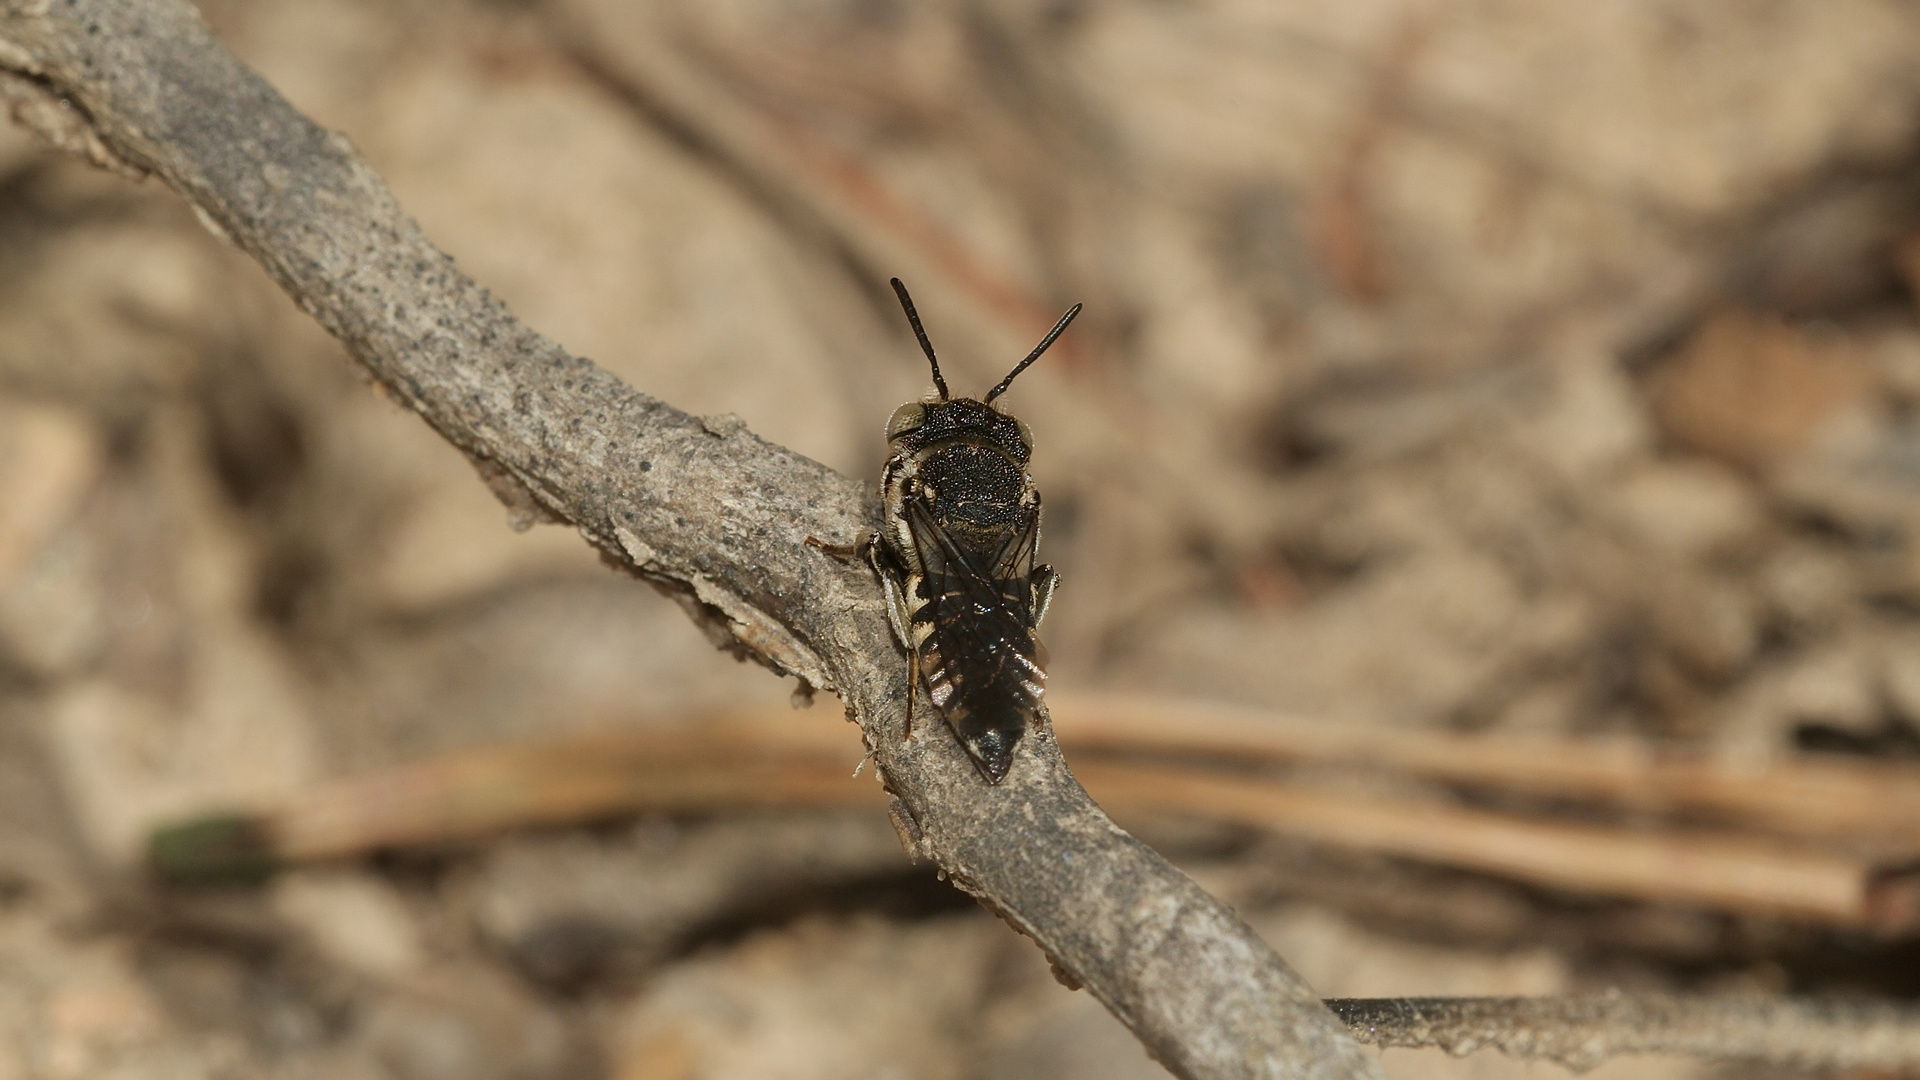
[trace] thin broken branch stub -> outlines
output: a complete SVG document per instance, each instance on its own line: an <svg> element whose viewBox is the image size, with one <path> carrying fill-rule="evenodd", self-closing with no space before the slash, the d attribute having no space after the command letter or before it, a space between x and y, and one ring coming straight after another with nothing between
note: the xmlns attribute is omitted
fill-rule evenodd
<svg viewBox="0 0 1920 1080"><path fill-rule="evenodd" d="M1920 1066L1920 1017L1911 1006L1861 1000L1737 996L1690 998L1661 995L1631 995L1617 993L1537 997L1333 999L1328 1004L1361 1040L1382 1047L1438 1047L1458 1056L1492 1046L1514 1057L1550 1059L1582 1072L1621 1054L1665 1053L1734 1060L1761 1060L1821 1070L1858 1069L1912 1070Z"/></svg>

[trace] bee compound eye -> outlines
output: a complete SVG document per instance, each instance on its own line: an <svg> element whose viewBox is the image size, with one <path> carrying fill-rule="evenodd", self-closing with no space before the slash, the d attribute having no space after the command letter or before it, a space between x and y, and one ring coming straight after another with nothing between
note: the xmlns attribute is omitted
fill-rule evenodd
<svg viewBox="0 0 1920 1080"><path fill-rule="evenodd" d="M1022 421L1015 418L1019 437L1021 443L1028 451L1032 451L1033 443L1032 435L1028 426Z"/></svg>
<svg viewBox="0 0 1920 1080"><path fill-rule="evenodd" d="M921 402L909 402L896 409L888 421L886 433L888 439L892 439L920 425L924 417L925 407Z"/></svg>

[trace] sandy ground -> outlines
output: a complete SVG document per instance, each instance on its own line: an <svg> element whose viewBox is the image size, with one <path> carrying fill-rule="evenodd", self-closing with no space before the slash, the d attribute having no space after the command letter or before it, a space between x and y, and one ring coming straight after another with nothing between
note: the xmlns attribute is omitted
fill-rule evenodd
<svg viewBox="0 0 1920 1080"><path fill-rule="evenodd" d="M738 414L761 434L854 475L876 476L887 412L925 389L923 367L883 281L906 277L958 388L995 381L1070 301L1088 305L1069 337L1004 400L1036 433L1048 556L1064 579L1046 628L1056 687L1238 701L1367 728L1628 734L1758 761L1802 748L1901 759L1920 752L1920 342L1910 279L1920 268L1920 13L1894 0L1630 0L1609 4L1051 0L725 2L216 0L202 7L225 41L307 112L351 137L438 242L534 326L687 411ZM265 888L180 896L145 883L138 858L155 824L217 807L268 807L317 779L498 740L785 701L792 687L716 652L668 600L607 572L568 530L516 531L462 458L359 378L338 348L164 189L92 172L0 127L0 1078L148 1077L1125 1078L1164 1075L1088 997L1058 987L1031 946L901 857L884 825L826 815L629 822L285 875ZM1330 995L1545 992L1601 986L1920 993L1912 945L1541 893L1453 872L1142 823ZM1556 1066L1395 1050L1383 1058L1392 1077L1558 1077ZM815 850L837 869L737 900L772 851ZM1632 1060L1597 1077L1721 1076L1681 1061ZM1355 897L1430 895L1419 911Z"/></svg>

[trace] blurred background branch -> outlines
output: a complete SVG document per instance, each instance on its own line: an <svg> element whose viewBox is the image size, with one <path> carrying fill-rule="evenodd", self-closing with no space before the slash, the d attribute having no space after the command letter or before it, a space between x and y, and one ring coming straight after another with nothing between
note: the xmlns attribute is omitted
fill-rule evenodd
<svg viewBox="0 0 1920 1080"><path fill-rule="evenodd" d="M1066 698L1053 704L1055 731L1090 791L1125 819L1162 815L1251 828L1356 852L1390 855L1499 875L1539 886L1745 915L1782 916L1897 938L1920 930L1920 830L1901 814L1902 800L1920 787L1920 768L1783 762L1758 770L1657 760L1604 744L1436 735L1399 744L1400 753L1358 754L1353 739L1323 724L1167 700ZM283 866L468 842L510 830L592 822L650 813L693 814L781 807L886 810L881 793L844 782L853 745L833 724L783 711L679 718L672 723L461 752L323 786L268 814L200 818L172 825L156 834L151 861L162 878L177 882L249 880ZM1462 808L1441 794L1423 799L1354 790L1357 777L1393 781L1410 758L1505 808L1501 811ZM1511 775L1498 763L1525 758L1606 779L1605 785L1544 787L1537 774ZM1691 810L1729 792L1735 830L1648 817L1648 809ZM1825 787L1824 814L1796 816L1793 809ZM1529 795L1581 800L1558 810L1516 801ZM1444 765L1468 760L1477 766L1448 776ZM1349 783L1329 782L1329 771L1345 766ZM1247 769L1278 758L1291 769Z"/></svg>

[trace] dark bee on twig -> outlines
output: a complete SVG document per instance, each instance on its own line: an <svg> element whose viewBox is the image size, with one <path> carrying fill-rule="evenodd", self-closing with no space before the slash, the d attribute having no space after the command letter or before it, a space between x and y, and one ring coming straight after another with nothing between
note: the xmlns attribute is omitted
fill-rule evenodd
<svg viewBox="0 0 1920 1080"><path fill-rule="evenodd" d="M886 432L891 452L880 485L887 518L883 530L846 549L821 548L842 557L864 554L883 583L891 626L909 657L908 734L916 695L922 687L989 783L999 784L1009 771L1016 747L1044 694L1046 657L1036 633L1058 578L1050 566L1035 564L1041 512L1040 498L1028 469L1032 445L1027 426L991 403L1062 334L1082 306L1074 304L1030 354L980 400L951 397L929 340L904 284L893 278L892 284L930 366L938 398L904 404L890 418Z"/></svg>

